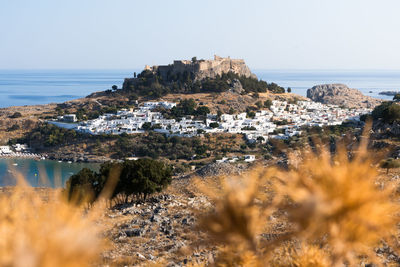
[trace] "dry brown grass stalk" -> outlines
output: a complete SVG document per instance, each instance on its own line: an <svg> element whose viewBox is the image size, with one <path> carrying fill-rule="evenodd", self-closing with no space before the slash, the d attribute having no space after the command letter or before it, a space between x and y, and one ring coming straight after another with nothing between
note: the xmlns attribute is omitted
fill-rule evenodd
<svg viewBox="0 0 400 267"><path fill-rule="evenodd" d="M286 172L281 172L276 176L282 182L278 188L279 194L287 196L288 200L281 200L277 208L286 210L289 215L289 220L294 226L293 236L306 242L312 242L319 239L330 247L332 264L341 264L344 260L354 264L359 255L367 255L370 259L374 258L373 248L378 245L380 239L387 238L396 232L397 214L400 207L390 198L392 187L381 189L376 186L377 170L372 166L371 161L368 157L365 150L360 150L352 160L348 160L345 152L340 152L338 156L332 157L328 152L324 151L317 155L308 155L299 166Z"/></svg>
<svg viewBox="0 0 400 267"><path fill-rule="evenodd" d="M269 185L265 178L265 174L261 169L257 169L242 177L221 177L220 183L214 184L212 188L205 184L197 182L202 191L215 203L214 210L210 211L206 216L202 216L201 224L204 229L211 233L211 237L217 241L228 244L239 243L256 252L257 244L257 238L264 228L265 224L264 220L271 212L267 204L269 197L267 193Z"/></svg>
<svg viewBox="0 0 400 267"><path fill-rule="evenodd" d="M289 250L289 266L339 266L346 263L352 266L360 262L362 256L377 264L381 263L375 256L374 250L379 244L380 240L389 240L397 231L396 226L398 222L399 206L392 198L393 187L387 185L385 189L378 187L376 183L378 173L373 164L373 159L366 149L366 142L362 140L359 150L349 158L347 152L342 149L334 156L323 149L317 153L309 151L303 153L300 161L285 171L276 168L260 169L240 177L221 179L221 189L210 196L215 205L214 210L202 217L201 226L210 234L210 240L218 241L219 251L215 266L265 266L274 256L274 248L283 246L285 242L299 242L304 245L299 249ZM267 242L261 238L261 233L267 233L272 228L270 218L279 213L285 215L280 218L286 224L285 233ZM270 191L274 187L274 194ZM274 196L273 202L270 196Z"/></svg>
<svg viewBox="0 0 400 267"><path fill-rule="evenodd" d="M63 266L68 267L91 266L100 260L100 254L106 243L100 238L99 234L102 228L95 221L101 216L104 205L100 204L88 211L82 209L63 201L59 191L55 191L49 201L44 201L34 190L23 182L23 178L18 176L19 184L8 194L0 195L0 266L19 267L46 267Z"/></svg>

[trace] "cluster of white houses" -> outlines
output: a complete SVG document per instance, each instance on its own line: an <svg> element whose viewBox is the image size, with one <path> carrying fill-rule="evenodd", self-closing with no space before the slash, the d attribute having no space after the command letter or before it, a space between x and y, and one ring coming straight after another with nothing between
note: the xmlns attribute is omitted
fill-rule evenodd
<svg viewBox="0 0 400 267"><path fill-rule="evenodd" d="M8 146L0 146L0 157L10 157L15 158L13 157L30 158L42 158L42 156L37 154L31 153L29 148L27 144L14 144L16 145Z"/></svg>
<svg viewBox="0 0 400 267"><path fill-rule="evenodd" d="M190 116L184 117L179 120L164 118L160 112L152 111L157 107L161 106L167 109L175 107L177 103L165 102L145 102L136 110L128 110L124 109L117 112L117 114L105 114L96 119L80 123L75 129L79 131L95 135L102 134L114 134L116 135L124 133L131 134L144 132L143 125L150 126L154 131L171 135L190 137L204 134L205 133L220 133L224 132L231 133L244 134L250 143L257 141L264 142L269 138L279 138L284 139L301 133L300 128L303 126L315 126L338 125L347 120L359 120L359 115L369 113L371 109L344 109L334 105L327 105L310 101L299 101L295 104L291 104L284 101L273 101L269 110L260 110L256 112L254 117L250 118L246 113L234 114L222 114L218 119L216 114L208 114L206 120L196 120Z"/></svg>

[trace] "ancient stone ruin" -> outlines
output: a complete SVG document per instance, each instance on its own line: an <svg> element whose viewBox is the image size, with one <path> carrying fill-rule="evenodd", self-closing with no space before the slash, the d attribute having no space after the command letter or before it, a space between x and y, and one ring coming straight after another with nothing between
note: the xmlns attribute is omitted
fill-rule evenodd
<svg viewBox="0 0 400 267"><path fill-rule="evenodd" d="M249 68L245 63L244 59L232 59L229 57L224 58L219 56L215 55L213 60L206 60L202 59L198 60L175 60L173 64L165 65L147 66L144 68L160 75L164 79L166 79L168 75L187 72L194 74L195 80L201 80L208 77L213 78L224 73L233 72L239 75L256 78L256 75L251 72Z"/></svg>

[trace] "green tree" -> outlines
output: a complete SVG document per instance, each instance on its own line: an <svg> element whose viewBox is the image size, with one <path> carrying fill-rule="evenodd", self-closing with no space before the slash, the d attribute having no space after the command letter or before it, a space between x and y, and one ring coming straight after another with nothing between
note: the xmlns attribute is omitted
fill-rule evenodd
<svg viewBox="0 0 400 267"><path fill-rule="evenodd" d="M218 128L219 126L219 124L217 122L213 122L208 125L212 128Z"/></svg>
<svg viewBox="0 0 400 267"><path fill-rule="evenodd" d="M259 108L257 109L261 109L263 107L263 103L260 101L258 101L254 104Z"/></svg>
<svg viewBox="0 0 400 267"><path fill-rule="evenodd" d="M96 173L91 170L87 168L84 168L76 174L71 176L68 180L66 184L66 192L68 200L74 202L75 204L79 204L83 203L92 202L97 198L103 189L104 184L100 184Z"/></svg>
<svg viewBox="0 0 400 267"><path fill-rule="evenodd" d="M400 166L400 160L391 158L389 158L385 160L380 163L380 167L382 168L386 168L388 174L389 170L390 169L395 168L399 168Z"/></svg>
<svg viewBox="0 0 400 267"><path fill-rule="evenodd" d="M400 105L394 102L385 102L378 106L373 109L372 113L372 117L375 119L381 119L385 122L389 123L393 123L395 121L400 120Z"/></svg>
<svg viewBox="0 0 400 267"><path fill-rule="evenodd" d="M147 131L152 129L151 123L149 122L145 122L144 124L143 122L142 129Z"/></svg>
<svg viewBox="0 0 400 267"><path fill-rule="evenodd" d="M113 91L116 91L118 89L117 85L113 85L112 88Z"/></svg>
<svg viewBox="0 0 400 267"><path fill-rule="evenodd" d="M221 110L219 108L217 111L217 120L220 121L222 114L223 114Z"/></svg>
<svg viewBox="0 0 400 267"><path fill-rule="evenodd" d="M197 129L197 134L204 134L205 132L205 130L201 129Z"/></svg>
<svg viewBox="0 0 400 267"><path fill-rule="evenodd" d="M395 96L394 94L393 100L396 101L400 101L400 94L396 94Z"/></svg>
<svg viewBox="0 0 400 267"><path fill-rule="evenodd" d="M288 87L287 89L287 93L291 93L292 91L291 87Z"/></svg>
<svg viewBox="0 0 400 267"><path fill-rule="evenodd" d="M20 112L16 112L14 113L10 116L8 117L11 118L18 118L22 117L22 114Z"/></svg>
<svg viewBox="0 0 400 267"><path fill-rule="evenodd" d="M265 141L265 138L261 136L259 136L258 138L257 136L257 140L260 144L261 143Z"/></svg>
<svg viewBox="0 0 400 267"><path fill-rule="evenodd" d="M208 107L206 106L201 106L197 108L196 113L196 114L201 116L205 116L210 113L210 111Z"/></svg>
<svg viewBox="0 0 400 267"><path fill-rule="evenodd" d="M269 99L267 99L264 103L264 107L270 109L270 108L272 105L272 101Z"/></svg>
<svg viewBox="0 0 400 267"><path fill-rule="evenodd" d="M196 114L196 110L197 104L193 98L189 98L191 99L185 99L180 101L177 106L172 108L171 111L171 115L176 118L182 117L188 115L194 115Z"/></svg>
<svg viewBox="0 0 400 267"><path fill-rule="evenodd" d="M12 125L11 127L7 128L7 131L10 132L15 131L20 129L20 126L17 124Z"/></svg>
<svg viewBox="0 0 400 267"><path fill-rule="evenodd" d="M138 196L142 195L146 199L148 195L157 192L161 192L167 185L171 183L172 175L172 168L162 162L149 159L141 159L134 161L126 161L122 164L122 168L119 181L116 188L116 193L123 193L127 195L134 195Z"/></svg>
<svg viewBox="0 0 400 267"><path fill-rule="evenodd" d="M127 201L129 196L143 197L145 200L149 194L162 191L167 185L171 183L172 175L172 170L171 166L167 165L162 162L149 159L140 159L135 161L126 161L122 163L114 163L110 162L102 164L99 173L95 173L89 169L85 168L78 173L70 177L67 182L66 191L68 199L78 203L87 202L91 203L97 199L104 190L112 190L111 198L121 194L125 196L125 201ZM112 188L106 188L107 185L114 187Z"/></svg>
<svg viewBox="0 0 400 267"><path fill-rule="evenodd" d="M384 119L389 122L393 122L399 120L400 120L400 105L394 103L388 108L388 112L385 114Z"/></svg>
<svg viewBox="0 0 400 267"><path fill-rule="evenodd" d="M247 113L247 117L250 118L254 118L255 117L255 113L252 111L248 111Z"/></svg>

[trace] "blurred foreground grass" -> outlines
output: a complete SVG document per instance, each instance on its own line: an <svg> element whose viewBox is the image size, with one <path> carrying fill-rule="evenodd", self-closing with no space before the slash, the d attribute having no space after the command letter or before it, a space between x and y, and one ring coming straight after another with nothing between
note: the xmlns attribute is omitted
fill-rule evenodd
<svg viewBox="0 0 400 267"><path fill-rule="evenodd" d="M214 251L214 257L204 262L187 262L200 266L360 266L370 263L386 266L400 264L377 256L376 249L386 243L396 252L398 248L399 199L395 188L399 186L396 181L379 181L377 167L370 153L363 146L350 156L344 149L333 155L323 150L316 152L307 151L292 160L287 170L271 167L260 167L236 177L199 180L194 186L206 195L212 204L210 208L197 211L198 227L194 229L193 239L206 236L202 241L208 249ZM104 239L106 205L104 201L99 201L89 207L82 207L69 203L60 191L54 190L45 200L19 178L20 184L5 194L0 194L0 266L34 267L39 266L95 266L103 264L101 255L107 249L109 241ZM143 262L144 266L163 266L168 263L160 260ZM196 235L196 231L201 231L201 235Z"/></svg>

